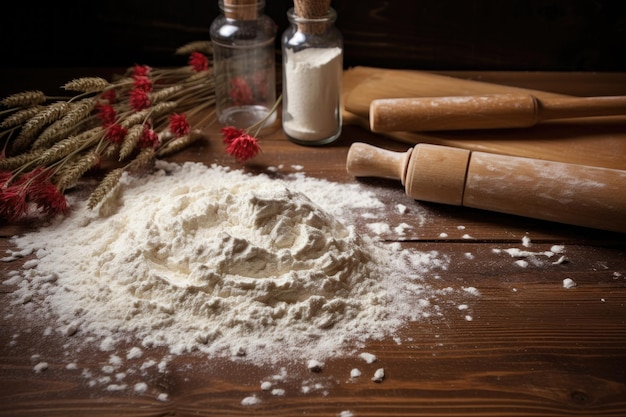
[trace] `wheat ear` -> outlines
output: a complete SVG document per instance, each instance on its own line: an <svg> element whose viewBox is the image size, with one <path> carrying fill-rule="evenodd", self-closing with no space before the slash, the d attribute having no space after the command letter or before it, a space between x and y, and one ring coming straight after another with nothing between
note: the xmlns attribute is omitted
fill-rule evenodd
<svg viewBox="0 0 626 417"><path fill-rule="evenodd" d="M71 103L69 111L61 118L48 127L37 137L32 146L35 149L47 147L58 138L69 133L76 125L80 121L89 115L97 102L95 98L87 98L75 103Z"/></svg>
<svg viewBox="0 0 626 417"><path fill-rule="evenodd" d="M146 168L154 162L155 155L155 151L153 147L148 147L142 149L137 156L129 165L130 168L131 166L134 170L138 170Z"/></svg>
<svg viewBox="0 0 626 417"><path fill-rule="evenodd" d="M69 155L73 152L80 150L93 135L82 135L73 136L66 138L56 143L51 147L45 150L37 160L37 163L41 165L48 165L57 161Z"/></svg>
<svg viewBox="0 0 626 417"><path fill-rule="evenodd" d="M4 119L0 125L0 128L4 129L19 126L27 121L42 110L44 106L37 105L25 108L16 112Z"/></svg>
<svg viewBox="0 0 626 417"><path fill-rule="evenodd" d="M69 107L68 102L60 101L49 105L32 117L23 125L22 129L12 145L12 150L15 152L19 151L29 146L43 127L57 120L65 115Z"/></svg>
<svg viewBox="0 0 626 417"><path fill-rule="evenodd" d="M57 186L62 191L75 185L82 176L91 168L99 162L100 158L97 152L91 151L80 157L80 158L75 162L61 170L58 174Z"/></svg>
<svg viewBox="0 0 626 417"><path fill-rule="evenodd" d="M189 134L179 137L167 143L157 151L157 156L160 157L166 156L179 151L183 149L193 143L202 138L204 136L198 131L194 131Z"/></svg>
<svg viewBox="0 0 626 417"><path fill-rule="evenodd" d="M101 92L111 85L106 79L99 77L84 77L82 78L74 79L62 86L62 88L66 90L81 92L86 93L97 92Z"/></svg>
<svg viewBox="0 0 626 417"><path fill-rule="evenodd" d="M150 94L149 93L149 97L150 103L159 103L173 96L184 88L182 85L174 85L155 92Z"/></svg>
<svg viewBox="0 0 626 417"><path fill-rule="evenodd" d="M46 95L42 91L36 90L26 91L19 93L11 95L5 98L0 102L3 106L11 108L16 107L27 107L35 105L44 103L46 100Z"/></svg>
<svg viewBox="0 0 626 417"><path fill-rule="evenodd" d="M178 48L175 53L178 55L188 55L194 52L202 52L208 55L212 55L213 51L212 45L211 41L195 41L186 44Z"/></svg>
<svg viewBox="0 0 626 417"><path fill-rule="evenodd" d="M124 171L124 168L118 168L111 171L107 174L96 188L91 194L88 200L87 206L90 210L97 206L117 185Z"/></svg>
<svg viewBox="0 0 626 417"><path fill-rule="evenodd" d="M144 124L138 124L129 128L120 149L119 160L121 161L129 157L135 148L141 137L144 128Z"/></svg>
<svg viewBox="0 0 626 417"><path fill-rule="evenodd" d="M2 159L0 159L0 171L12 171L22 166L35 160L41 156L43 152L41 151L29 151L31 152L22 153L17 155Z"/></svg>
<svg viewBox="0 0 626 417"><path fill-rule="evenodd" d="M162 114L171 112L176 108L178 104L172 101L158 103L152 107L137 112L130 115L125 119L120 122L120 125L127 128L134 125L143 123L146 119L150 116L156 117Z"/></svg>

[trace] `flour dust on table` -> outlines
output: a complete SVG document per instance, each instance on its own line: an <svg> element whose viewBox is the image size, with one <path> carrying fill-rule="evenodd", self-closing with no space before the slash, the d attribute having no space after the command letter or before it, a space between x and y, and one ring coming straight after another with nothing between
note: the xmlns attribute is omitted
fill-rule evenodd
<svg viewBox="0 0 626 417"><path fill-rule="evenodd" d="M223 357L260 364L325 358L351 354L363 348L368 341L394 336L408 322L443 314L436 301L463 289L437 290L429 284L450 262L444 254L403 249L402 244L384 242L376 236L359 233L351 223L355 212L379 213L379 222L388 210L372 191L359 184L341 184L308 177L299 173L284 175L280 180L221 167L195 163L175 164L158 161L156 174L145 177L123 176L119 192L91 211L80 198L71 202L71 213L36 231L12 238L15 247L4 260L28 256L32 258L4 283L16 286L13 309L19 308L34 320L48 319L49 336L66 337L74 343L89 343L122 359L128 354L115 352L119 345L137 344L137 352L155 347L166 347L172 356L194 351L210 358Z"/></svg>

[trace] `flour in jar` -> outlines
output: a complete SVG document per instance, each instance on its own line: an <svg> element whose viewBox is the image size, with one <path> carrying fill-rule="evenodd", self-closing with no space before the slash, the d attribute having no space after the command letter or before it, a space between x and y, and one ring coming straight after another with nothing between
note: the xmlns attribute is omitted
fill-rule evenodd
<svg viewBox="0 0 626 417"><path fill-rule="evenodd" d="M428 285L428 279L449 264L446 256L439 253L408 250L356 231L350 220L356 209L385 213L384 204L358 184L337 184L296 174L287 175L281 180L198 163L172 164L158 161L156 174L144 177L123 176L121 191L95 210L88 210L83 200L72 201L70 214L39 230L11 239L16 248L9 253L13 257L33 255L21 272L4 283L16 285L15 304L36 317L47 317L55 331L64 336L94 341L105 351L113 351L121 341L134 341L143 348L165 346L173 355L194 351L213 357L229 357L261 363L314 357L318 359L354 352L371 340L389 337L408 322L437 313L436 304L429 301L442 295Z"/></svg>

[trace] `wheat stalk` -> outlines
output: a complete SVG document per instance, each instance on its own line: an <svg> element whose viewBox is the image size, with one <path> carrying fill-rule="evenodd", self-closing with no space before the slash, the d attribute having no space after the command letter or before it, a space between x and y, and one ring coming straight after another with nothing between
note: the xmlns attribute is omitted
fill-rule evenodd
<svg viewBox="0 0 626 417"><path fill-rule="evenodd" d="M131 126L142 123L150 116L157 117L160 115L173 111L178 106L178 102L170 101L158 103L149 108L134 113L123 120L120 123L121 126L128 128Z"/></svg>
<svg viewBox="0 0 626 417"><path fill-rule="evenodd" d="M83 92L83 93L100 92L111 86L109 82L105 79L100 77L81 77L83 78L74 79L62 86L63 89L72 91Z"/></svg>
<svg viewBox="0 0 626 417"><path fill-rule="evenodd" d="M32 151L20 154L6 158L0 160L0 171L11 171L20 167L35 160L44 152L40 150L38 151Z"/></svg>
<svg viewBox="0 0 626 417"><path fill-rule="evenodd" d="M155 152L154 148L150 147L142 149L134 160L129 164L129 168L131 168L135 170L139 170L144 169L151 165L154 162Z"/></svg>
<svg viewBox="0 0 626 417"><path fill-rule="evenodd" d="M87 98L75 103L71 103L69 111L61 118L46 128L37 138L32 145L33 149L36 149L48 146L61 136L66 135L75 128L77 123L89 115L98 101L94 98Z"/></svg>
<svg viewBox="0 0 626 417"><path fill-rule="evenodd" d="M212 45L211 41L194 41L180 47L176 50L176 55L188 55L194 52L200 52L204 53L208 55L212 55L213 51Z"/></svg>
<svg viewBox="0 0 626 417"><path fill-rule="evenodd" d="M45 107L38 113L29 119L24 125L21 131L11 146L14 152L27 148L32 142L43 127L57 120L64 115L65 115L69 107L68 103L63 101L59 101Z"/></svg>
<svg viewBox="0 0 626 417"><path fill-rule="evenodd" d="M181 150L191 144L203 137L199 131L194 131L189 134L179 137L167 143L161 148L157 152L157 156L160 157L166 156Z"/></svg>
<svg viewBox="0 0 626 417"><path fill-rule="evenodd" d="M27 107L35 105L44 103L46 100L46 95L42 91L36 90L31 90L18 93L11 95L5 98L0 102L3 106L11 108L16 107Z"/></svg>
<svg viewBox="0 0 626 417"><path fill-rule="evenodd" d="M76 162L68 165L64 165L64 169L60 170L57 174L58 178L57 184L58 188L62 191L75 185L81 177L99 161L100 157L96 151L93 150L78 158Z"/></svg>
<svg viewBox="0 0 626 417"><path fill-rule="evenodd" d="M151 103L159 103L173 96L177 93L183 90L183 85L174 85L155 92L148 95Z"/></svg>
<svg viewBox="0 0 626 417"><path fill-rule="evenodd" d="M121 146L119 154L119 160L121 161L129 157L135 148L141 136L144 129L144 124L138 124L131 127L128 131Z"/></svg>
<svg viewBox="0 0 626 417"><path fill-rule="evenodd" d="M107 174L96 188L91 194L88 200L87 206L90 210L96 207L113 189L118 184L120 179L124 172L124 168L118 168L111 171Z"/></svg>
<svg viewBox="0 0 626 417"><path fill-rule="evenodd" d="M120 147L121 147L119 143L114 143L108 142L106 145L105 149L103 151L103 155L105 158L109 158L119 154Z"/></svg>
<svg viewBox="0 0 626 417"><path fill-rule="evenodd" d="M58 161L74 152L79 150L86 146L90 139L95 139L92 135L80 134L80 135L68 137L56 143L52 146L44 151L39 158L36 159L36 163L40 165L48 165L57 161Z"/></svg>
<svg viewBox="0 0 626 417"><path fill-rule="evenodd" d="M19 126L23 124L43 109L43 106L37 105L32 106L24 108L16 112L9 116L0 123L0 128L4 129Z"/></svg>

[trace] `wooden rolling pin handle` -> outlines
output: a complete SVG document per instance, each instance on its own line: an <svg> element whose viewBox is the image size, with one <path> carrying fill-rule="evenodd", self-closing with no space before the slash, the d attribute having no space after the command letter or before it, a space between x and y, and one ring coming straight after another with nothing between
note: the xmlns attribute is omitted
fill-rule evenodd
<svg viewBox="0 0 626 417"><path fill-rule="evenodd" d="M605 96L603 97L557 97L538 100L538 117L540 121L584 117L609 116L622 115L626 115L626 97L622 96Z"/></svg>
<svg viewBox="0 0 626 417"><path fill-rule="evenodd" d="M626 171L613 169L470 151L464 149L428 144L419 144L405 153L386 151L361 143L354 143L349 150L347 164L348 172L355 176L376 176L381 175L389 177L402 179L407 194L414 199L433 202L457 205L593 228L626 233ZM394 170L391 166L394 162L398 165Z"/></svg>
<svg viewBox="0 0 626 417"><path fill-rule="evenodd" d="M515 94L497 94L495 95L446 97L408 98L378 99L370 102L370 129L374 132L409 131L457 130L468 129L521 128L530 127L541 121L547 120L603 116L626 115L626 97L619 96L575 98L571 97L538 99L531 95Z"/></svg>
<svg viewBox="0 0 626 417"><path fill-rule="evenodd" d="M455 130L468 129L486 129L520 127L529 127L535 125L538 120L538 106L537 101L532 95L500 94L498 95L446 97L382 99L373 100L370 105L370 129L374 132Z"/></svg>
<svg viewBox="0 0 626 417"><path fill-rule="evenodd" d="M405 152L397 152L386 150L362 143L357 142L351 145L347 158L347 170L349 174L357 177L366 176L386 178L400 180L404 186L406 173L412 150L412 148Z"/></svg>

